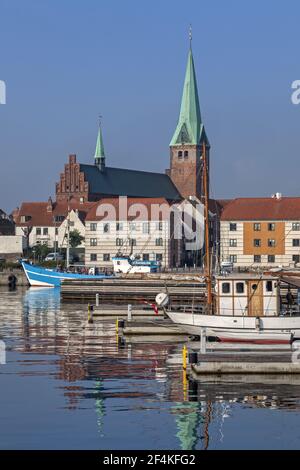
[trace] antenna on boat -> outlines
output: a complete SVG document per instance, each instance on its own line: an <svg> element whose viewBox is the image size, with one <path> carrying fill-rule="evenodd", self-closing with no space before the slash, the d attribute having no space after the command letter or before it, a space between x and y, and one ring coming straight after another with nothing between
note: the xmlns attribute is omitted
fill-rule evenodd
<svg viewBox="0 0 300 470"><path fill-rule="evenodd" d="M211 269L210 246L209 218L209 195L208 172L208 165L206 151L206 146L204 141L203 144L203 150L202 154L203 164L203 183L204 197L205 219L205 275L207 290L207 301L208 311L210 315L212 312L212 286Z"/></svg>

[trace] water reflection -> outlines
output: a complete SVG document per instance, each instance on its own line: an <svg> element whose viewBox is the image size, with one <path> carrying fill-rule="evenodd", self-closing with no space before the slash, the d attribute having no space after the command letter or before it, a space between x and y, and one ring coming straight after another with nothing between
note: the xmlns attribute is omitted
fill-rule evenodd
<svg viewBox="0 0 300 470"><path fill-rule="evenodd" d="M13 414L6 417L19 428L21 419L27 424L26 431L19 433L23 444L26 435L36 434L36 430L19 397L10 396L10 388L6 385L12 376L20 378L24 387L24 399L32 406L36 407L45 400L38 390L43 386L49 392L47 404L55 416L55 425L63 429L71 418L79 421L78 429L72 425L72 445L96 448L178 448L186 450L221 448L243 441L239 421L247 410L270 410L299 412L300 380L297 376L253 376L198 379L192 376L187 384L183 380L180 364L170 360L179 356L182 345L169 343L142 343L122 344L117 341L114 320L96 321L91 325L87 323L87 312L84 306L61 304L59 290L43 288L12 292L0 290L0 334L4 338L11 356L8 364L0 369L0 385L4 399ZM56 429L55 438L52 433L49 448L58 447L64 448L65 434L61 437ZM87 421L85 433L89 442L83 441L83 433L79 431L84 416ZM8 448L18 440L13 428ZM258 422L256 432L263 432L264 422ZM41 447L49 442L41 436ZM233 434L237 442L228 441ZM5 412L5 406L0 413L0 420ZM26 392L27 385L32 384L30 390ZM43 408L41 413L48 412Z"/></svg>

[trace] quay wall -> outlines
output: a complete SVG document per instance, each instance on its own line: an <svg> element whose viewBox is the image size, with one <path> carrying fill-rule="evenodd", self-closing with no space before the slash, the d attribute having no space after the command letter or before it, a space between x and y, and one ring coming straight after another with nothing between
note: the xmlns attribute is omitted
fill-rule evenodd
<svg viewBox="0 0 300 470"><path fill-rule="evenodd" d="M26 277L22 269L16 269L14 270L5 270L0 272L0 286L9 286L11 282L12 284L14 281L14 276L16 280L14 285L21 286L28 286L27 278Z"/></svg>

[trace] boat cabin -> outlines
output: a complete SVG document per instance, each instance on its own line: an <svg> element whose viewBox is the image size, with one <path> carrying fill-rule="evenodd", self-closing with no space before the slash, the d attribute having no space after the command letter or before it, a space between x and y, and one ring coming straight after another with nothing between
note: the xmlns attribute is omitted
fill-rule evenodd
<svg viewBox="0 0 300 470"><path fill-rule="evenodd" d="M125 273L123 274L132 273L130 274L137 273L153 273L158 271L158 265L156 261L148 261L136 259L133 259L129 257L124 256L119 256L117 257L113 257L112 259L115 273Z"/></svg>
<svg viewBox="0 0 300 470"><path fill-rule="evenodd" d="M280 310L279 279L273 276L267 275L246 274L230 274L226 276L217 276L215 288L216 292L216 314L222 315L255 316L253 317L264 316L279 316Z"/></svg>

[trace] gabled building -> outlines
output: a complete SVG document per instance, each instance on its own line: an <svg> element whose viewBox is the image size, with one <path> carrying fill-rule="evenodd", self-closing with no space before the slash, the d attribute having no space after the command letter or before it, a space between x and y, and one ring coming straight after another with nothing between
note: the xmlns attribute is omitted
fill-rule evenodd
<svg viewBox="0 0 300 470"><path fill-rule="evenodd" d="M75 200L57 202L53 202L51 198L46 202L28 202L23 203L18 211L15 215L16 225L16 234L25 236L28 242L28 246L32 247L38 244L43 244L51 248L56 246L60 248L66 247L66 242L65 238L66 232L66 219L69 213L69 220L70 230L77 229L82 236L85 236L85 218L93 203L79 203ZM84 247L84 241L80 247Z"/></svg>

